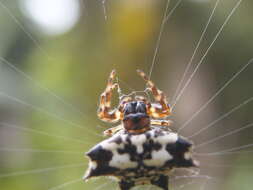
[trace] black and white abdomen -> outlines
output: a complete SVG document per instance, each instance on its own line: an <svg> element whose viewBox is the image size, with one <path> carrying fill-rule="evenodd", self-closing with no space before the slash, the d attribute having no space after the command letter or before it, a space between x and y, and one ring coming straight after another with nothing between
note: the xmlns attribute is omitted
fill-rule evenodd
<svg viewBox="0 0 253 190"><path fill-rule="evenodd" d="M125 182L134 185L137 183L146 184L150 183L161 176L169 176L170 172L175 168L186 167L193 167L197 166L197 162L192 157L191 151L192 143L175 133L161 129L156 127L144 133L138 134L130 134L123 130L119 132L110 138L107 139L98 144L94 147L86 154L90 160L89 167L84 178L87 179L91 177L102 176L113 176L117 178L122 182ZM129 187L124 189L130 189Z"/></svg>

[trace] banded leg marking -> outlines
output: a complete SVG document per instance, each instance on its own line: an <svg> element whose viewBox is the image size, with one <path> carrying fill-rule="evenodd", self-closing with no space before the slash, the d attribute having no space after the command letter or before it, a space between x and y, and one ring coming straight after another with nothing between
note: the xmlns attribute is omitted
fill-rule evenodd
<svg viewBox="0 0 253 190"><path fill-rule="evenodd" d="M114 69L110 74L107 85L105 90L101 95L100 99L100 103L97 114L100 119L107 122L111 122L113 123L119 121L121 114L118 110L119 109L112 109L111 106L111 102L112 94L113 90L119 87L118 84L119 83L113 83L113 82L115 78L116 72Z"/></svg>
<svg viewBox="0 0 253 190"><path fill-rule="evenodd" d="M156 104L152 104L150 110L152 117L157 118L162 118L170 115L171 114L171 110L169 105L167 102L166 97L162 91L158 89L152 81L148 79L147 75L142 71L141 70L137 70L137 72L143 79L147 83L147 87L146 89L150 91L152 94L154 98L157 103Z"/></svg>

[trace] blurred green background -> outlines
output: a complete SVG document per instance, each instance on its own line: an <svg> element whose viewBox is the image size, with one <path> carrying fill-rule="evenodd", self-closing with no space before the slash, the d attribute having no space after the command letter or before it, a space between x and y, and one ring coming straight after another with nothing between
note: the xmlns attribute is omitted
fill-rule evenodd
<svg viewBox="0 0 253 190"><path fill-rule="evenodd" d="M1 0L0 5L0 190L49 189L117 189L116 183L106 178L91 180L85 183L80 180L87 167L87 160L84 156L84 152L103 139L102 132L112 125L97 120L96 113L99 97L104 89L108 75L112 69L116 69L123 92L128 93L134 90L144 90L145 84L136 74L136 69L141 69L149 73L166 4L166 0L108 0L104 2L100 0ZM224 29L176 106L170 119L174 121L173 130L179 128L204 104L238 71L253 57L253 23L253 1L244 0ZM216 0L183 0L176 9L165 25L151 78L167 95L170 102L173 98L179 82L188 63L215 4ZM252 190L253 160L251 152L240 152L230 154L211 156L196 156L201 162L200 174L214 177L206 183L206 177L185 178L171 181L173 189L235 189ZM187 137L195 133L252 96L253 92L252 83L253 67L249 66L205 109L179 134ZM252 102L244 106L193 139L196 145L242 127L252 122ZM235 4L238 0L221 0L186 78L188 78L199 61ZM196 150L196 152L215 152L253 143L253 130L248 128ZM173 9L179 0L171 0L169 10ZM152 187L140 187L145 190ZM245 151L252 151L249 146ZM115 94L115 105L117 99Z"/></svg>

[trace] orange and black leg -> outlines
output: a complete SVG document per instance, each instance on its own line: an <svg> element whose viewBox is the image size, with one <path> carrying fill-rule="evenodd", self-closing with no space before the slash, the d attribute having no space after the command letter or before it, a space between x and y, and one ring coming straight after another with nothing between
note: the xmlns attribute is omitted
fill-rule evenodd
<svg viewBox="0 0 253 190"><path fill-rule="evenodd" d="M105 91L101 94L100 101L100 103L97 114L100 119L107 122L111 122L113 123L119 121L121 114L119 110L117 109L112 109L111 107L111 103L112 93L115 88L118 88L118 83L114 83L116 73L114 69L110 74Z"/></svg>
<svg viewBox="0 0 253 190"><path fill-rule="evenodd" d="M163 118L169 116L171 113L171 109L168 103L167 102L166 97L162 91L158 89L155 85L147 76L143 71L137 70L137 73L146 81L147 85L147 90L149 90L152 94L156 102L156 103L151 105L150 112L151 116L155 118Z"/></svg>
<svg viewBox="0 0 253 190"><path fill-rule="evenodd" d="M151 120L151 125L154 125L167 127L171 126L172 122L171 120Z"/></svg>
<svg viewBox="0 0 253 190"><path fill-rule="evenodd" d="M113 127L108 129L103 132L104 136L112 136L113 135L122 129L123 129L123 126L121 125L117 125L119 126Z"/></svg>

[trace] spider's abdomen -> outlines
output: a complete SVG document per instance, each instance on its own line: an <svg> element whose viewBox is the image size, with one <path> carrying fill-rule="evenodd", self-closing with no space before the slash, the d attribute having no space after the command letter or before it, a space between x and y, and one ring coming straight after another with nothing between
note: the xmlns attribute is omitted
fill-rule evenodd
<svg viewBox="0 0 253 190"><path fill-rule="evenodd" d="M137 184L149 184L149 183L160 186L164 189L167 189L168 184L168 176L172 169L182 167L192 167L197 166L197 162L193 160L190 150L192 145L190 142L174 133L169 131L166 131L156 127L144 133L138 134L131 134L123 130L116 134L110 138L105 140L98 144L89 151L86 155L89 157L90 163L89 167L84 178L86 179L91 177L102 176L113 176L119 179L121 189L126 190Z"/></svg>

